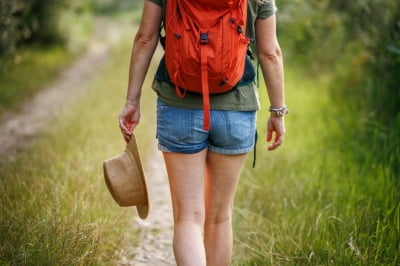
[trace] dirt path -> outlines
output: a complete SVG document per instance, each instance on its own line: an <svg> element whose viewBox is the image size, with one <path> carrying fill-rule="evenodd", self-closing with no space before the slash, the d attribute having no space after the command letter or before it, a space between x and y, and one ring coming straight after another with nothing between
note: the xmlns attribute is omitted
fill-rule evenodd
<svg viewBox="0 0 400 266"><path fill-rule="evenodd" d="M48 86L35 95L31 100L23 104L22 109L17 113L7 113L0 117L0 163L5 163L15 160L18 153L29 146L38 134L44 131L54 115L65 108L84 91L87 82L97 74L109 59L109 47L120 38L118 31L115 26L106 21L98 21L96 33L86 54L64 71L56 82ZM139 246L127 247L121 253L121 259L118 265L132 265L136 266L147 265L175 265L172 250L172 215L167 177L161 155L154 146L154 153L145 168L148 179L150 192L152 199L152 209L149 216L145 221L136 217L132 224L141 230ZM128 228L127 233L132 230Z"/></svg>
<svg viewBox="0 0 400 266"><path fill-rule="evenodd" d="M119 36L113 35L112 26L104 21L98 21L95 34L89 45L87 53L74 63L62 72L58 80L37 93L32 99L24 103L21 110L17 113L14 112L6 113L1 117L0 124L0 157L2 162L15 160L15 155L25 147L30 145L35 136L44 130L56 113L65 108L84 91L87 81L94 77L106 63L109 58L108 54L108 50L111 44L118 40ZM105 43L103 36L112 36L107 38Z"/></svg>

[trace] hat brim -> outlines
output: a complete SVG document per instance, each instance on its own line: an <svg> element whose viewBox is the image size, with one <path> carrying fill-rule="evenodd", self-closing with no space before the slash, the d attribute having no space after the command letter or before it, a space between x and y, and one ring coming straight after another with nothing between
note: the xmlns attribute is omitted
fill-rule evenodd
<svg viewBox="0 0 400 266"><path fill-rule="evenodd" d="M131 139L127 145L126 150L122 153L104 161L103 165L105 182L114 200L122 207L136 206L140 218L144 219L148 216L150 209L150 203L147 183L134 135L133 134Z"/></svg>
<svg viewBox="0 0 400 266"><path fill-rule="evenodd" d="M136 206L139 216L143 219L147 218L148 215L150 210L150 204L148 188L147 182L142 163L140 157L139 150L137 144L136 139L134 134L132 134L131 138L127 145L127 150L128 154L132 154L134 159L135 159L140 178L143 187L143 191L145 199L145 203L144 204L140 204Z"/></svg>

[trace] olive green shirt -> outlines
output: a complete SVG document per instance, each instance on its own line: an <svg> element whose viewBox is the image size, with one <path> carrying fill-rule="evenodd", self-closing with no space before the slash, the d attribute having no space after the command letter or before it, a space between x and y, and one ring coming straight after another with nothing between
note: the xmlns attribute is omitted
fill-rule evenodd
<svg viewBox="0 0 400 266"><path fill-rule="evenodd" d="M244 76L235 89L223 94L210 95L210 101L211 109L225 110L248 111L258 110L260 107L259 99L257 89L254 80L255 73L253 63L247 58ZM184 98L180 98L177 94L173 85L168 82L169 78L166 70L164 60L161 61L152 85L153 90L157 93L161 100L167 104L175 107L186 108L203 109L202 95L187 92ZM246 33L247 37L254 40L255 38L255 23L256 19L264 19L270 17L276 12L275 1L273 0L269 0L262 4L258 4L256 0L248 0L248 9L246 29ZM163 19L165 16L166 0L147 0L163 7Z"/></svg>

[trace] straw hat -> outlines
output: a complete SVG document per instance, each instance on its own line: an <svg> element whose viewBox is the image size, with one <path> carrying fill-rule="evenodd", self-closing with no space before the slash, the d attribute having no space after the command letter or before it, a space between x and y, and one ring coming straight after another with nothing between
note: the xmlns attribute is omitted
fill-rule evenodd
<svg viewBox="0 0 400 266"><path fill-rule="evenodd" d="M147 218L150 208L148 190L146 181L136 142L135 136L132 134L131 140L127 143L125 151L122 153L104 161L103 165L105 181L110 192L115 201L122 207L136 206L139 216L143 219Z"/></svg>

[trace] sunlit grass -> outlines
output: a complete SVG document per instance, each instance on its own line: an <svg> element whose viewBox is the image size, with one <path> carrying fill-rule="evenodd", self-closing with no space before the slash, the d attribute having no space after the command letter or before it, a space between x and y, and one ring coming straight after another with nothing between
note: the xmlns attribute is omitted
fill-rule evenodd
<svg viewBox="0 0 400 266"><path fill-rule="evenodd" d="M292 112L286 117L288 131L284 146L273 152L266 152L265 134L266 108L259 114L259 134L261 138L258 144L257 166L254 170L249 166L245 170L241 180L235 207L235 265L393 265L397 265L400 259L399 198L395 182L395 177L389 165L375 163L375 157L371 156L361 164L355 160L355 153L360 152L369 153L367 146L354 152L356 139L347 139L342 130L352 130L352 120L356 119L354 115L339 111L342 103L331 101L327 87L328 77L316 81L294 73L293 68L287 67L287 102Z"/></svg>

